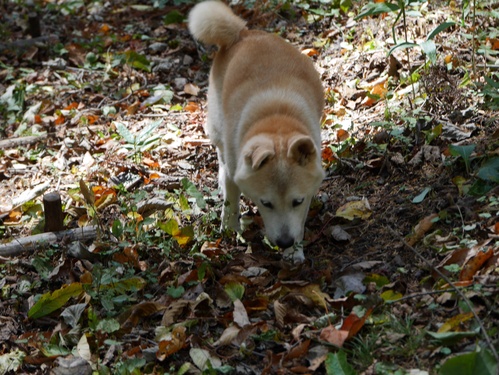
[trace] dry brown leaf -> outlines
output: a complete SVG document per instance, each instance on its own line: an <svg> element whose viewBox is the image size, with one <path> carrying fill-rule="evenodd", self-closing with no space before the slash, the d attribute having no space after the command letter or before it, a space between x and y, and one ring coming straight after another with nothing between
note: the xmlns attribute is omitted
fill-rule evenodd
<svg viewBox="0 0 499 375"><path fill-rule="evenodd" d="M184 107L184 111L185 110L192 113L200 110L199 104L191 101L192 102L188 102Z"/></svg>
<svg viewBox="0 0 499 375"><path fill-rule="evenodd" d="M424 237L424 236L431 228L434 224L432 220L439 216L437 214L432 214L423 218L415 227L412 233L406 237L406 241L411 247L415 244Z"/></svg>
<svg viewBox="0 0 499 375"><path fill-rule="evenodd" d="M338 208L336 212L336 216L341 217L348 220L354 220L355 218L359 218L365 220L371 216L372 212L368 201L365 197L364 199L356 201L352 201L345 204L339 208Z"/></svg>
<svg viewBox="0 0 499 375"><path fill-rule="evenodd" d="M462 269L460 273L460 278L459 276L460 281L467 281L472 280L474 275L481 269L482 265L494 255L494 252L492 248L490 248L486 251L480 251L473 257L466 262Z"/></svg>
<svg viewBox="0 0 499 375"><path fill-rule="evenodd" d="M287 313L288 307L284 304L276 300L274 303L274 311L276 322L280 327L284 327L284 319Z"/></svg>
<svg viewBox="0 0 499 375"><path fill-rule="evenodd" d="M93 205L95 201L95 197L94 193L90 190L83 180L80 180L79 182L80 190L87 204L89 204Z"/></svg>
<svg viewBox="0 0 499 375"><path fill-rule="evenodd" d="M186 342L186 328L182 326L178 326L173 329L170 339L163 340L158 343L158 351L156 352L156 356L159 361L163 361L169 356L179 351L185 346Z"/></svg>
<svg viewBox="0 0 499 375"><path fill-rule="evenodd" d="M339 330L334 327L334 326L331 325L326 327L321 331L320 335L320 339L341 348L347 339L349 335L349 332L344 330Z"/></svg>
<svg viewBox="0 0 499 375"><path fill-rule="evenodd" d="M230 345L232 342L238 335L241 330L240 328L235 325L231 325L225 329L219 339L212 344L215 346L217 346Z"/></svg>
<svg viewBox="0 0 499 375"><path fill-rule="evenodd" d="M302 54L306 55L310 57L315 56L319 54L317 50L313 48L308 48L308 49L301 50Z"/></svg>
<svg viewBox="0 0 499 375"><path fill-rule="evenodd" d="M373 310L372 308L371 308L367 310L362 318L359 318L355 313L351 312L350 314L343 322L341 329L342 330L348 331L348 338L350 338L356 335L359 330L361 329L364 324L367 317L369 317Z"/></svg>
<svg viewBox="0 0 499 375"><path fill-rule="evenodd" d="M187 83L184 87L183 91L188 94L190 95L197 96L200 90L201 89L197 86L191 83Z"/></svg>
<svg viewBox="0 0 499 375"><path fill-rule="evenodd" d="M172 325L178 321L179 316L183 314L190 304L190 301L181 299L177 300L173 300L167 307L162 319L161 324L164 326L168 327Z"/></svg>
<svg viewBox="0 0 499 375"><path fill-rule="evenodd" d="M165 309L166 307L160 303L150 302L143 302L136 305L127 310L125 313L123 313L120 320L124 322L120 325L125 331L129 331L133 328L137 326L141 320Z"/></svg>
<svg viewBox="0 0 499 375"><path fill-rule="evenodd" d="M342 142L348 139L350 136L349 132L346 131L342 129L339 129L336 134L338 142Z"/></svg>
<svg viewBox="0 0 499 375"><path fill-rule="evenodd" d="M246 310L242 302L238 299L237 298L234 302L233 320L238 326L242 328L250 324L249 318Z"/></svg>
<svg viewBox="0 0 499 375"><path fill-rule="evenodd" d="M293 347L285 357L285 360L291 360L296 358L300 358L306 355L307 354L310 343L311 339L303 341L296 346Z"/></svg>

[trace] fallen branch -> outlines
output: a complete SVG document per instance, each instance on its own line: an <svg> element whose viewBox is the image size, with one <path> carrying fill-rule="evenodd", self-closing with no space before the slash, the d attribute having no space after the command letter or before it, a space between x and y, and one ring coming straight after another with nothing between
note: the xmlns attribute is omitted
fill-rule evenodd
<svg viewBox="0 0 499 375"><path fill-rule="evenodd" d="M87 241L96 238L97 232L97 226L87 226L87 227L72 229L56 232L51 232L15 239L8 243L4 243L0 244L0 256L16 256L26 252L31 252L45 245L56 243L62 241L63 239L70 242L77 241Z"/></svg>
<svg viewBox="0 0 499 375"><path fill-rule="evenodd" d="M0 51L7 50L19 50L26 49L32 46L45 47L56 43L60 40L57 35L49 35L47 36L42 36L29 39L23 39L8 43L0 43Z"/></svg>
<svg viewBox="0 0 499 375"><path fill-rule="evenodd" d="M17 207L21 205L34 199L45 192L49 187L50 186L50 182L48 181L43 183L42 183L29 190L27 190L22 193L17 197L12 200L12 204L13 208Z"/></svg>
<svg viewBox="0 0 499 375"><path fill-rule="evenodd" d="M390 227L387 228L392 232L392 234L401 240L405 247L409 249L424 263L436 272L440 277L446 281L449 285L462 299L466 304L473 315L487 344L493 355L497 363L499 363L499 356L492 341L485 328L481 320L475 311L471 302L465 295L462 290L455 286L449 278L439 270L435 267L425 258L413 247L406 242L404 238L393 229Z"/></svg>
<svg viewBox="0 0 499 375"><path fill-rule="evenodd" d="M37 142L45 140L47 138L47 134L43 135L37 136L31 136L12 138L1 140L0 141L0 149L4 149L15 148L22 145L37 143Z"/></svg>

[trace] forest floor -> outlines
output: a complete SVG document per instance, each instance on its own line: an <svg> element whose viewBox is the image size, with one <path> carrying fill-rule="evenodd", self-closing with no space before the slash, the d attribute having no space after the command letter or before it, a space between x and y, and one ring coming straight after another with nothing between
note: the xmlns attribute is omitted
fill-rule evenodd
<svg viewBox="0 0 499 375"><path fill-rule="evenodd" d="M419 2L398 19L400 9L343 2L341 9L322 2L259 2L233 7L251 28L277 33L313 59L324 83L326 105L322 134L322 158L327 175L310 210L305 237L305 263L296 265L286 261L264 238L262 220L251 203L243 198L245 231L242 236L219 232L221 204L218 190L216 153L203 131L206 115L206 95L212 50L194 43L184 21L192 4L183 2L135 4L124 0L105 3L93 2L47 3L42 6L2 2L0 20L0 304L0 374L185 374L355 374L496 374L498 370L499 328L499 152L498 14L493 2L478 2L475 19L469 8L455 8L455 2ZM60 193L64 215L64 234L44 238L43 194ZM82 227L89 229L86 239L81 239Z"/></svg>

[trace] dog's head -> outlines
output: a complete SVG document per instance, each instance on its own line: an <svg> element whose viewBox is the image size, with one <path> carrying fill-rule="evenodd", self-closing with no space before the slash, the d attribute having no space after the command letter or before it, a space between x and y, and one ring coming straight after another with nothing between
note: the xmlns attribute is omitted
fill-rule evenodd
<svg viewBox="0 0 499 375"><path fill-rule="evenodd" d="M288 136L269 134L261 134L253 136L244 144L238 163L235 180L242 192L256 204L262 216L265 226L267 236L273 243L282 248L289 248L302 241L304 233L304 226L311 200L316 193L324 177L324 172L321 166L320 152L312 138L306 135L295 133Z"/></svg>

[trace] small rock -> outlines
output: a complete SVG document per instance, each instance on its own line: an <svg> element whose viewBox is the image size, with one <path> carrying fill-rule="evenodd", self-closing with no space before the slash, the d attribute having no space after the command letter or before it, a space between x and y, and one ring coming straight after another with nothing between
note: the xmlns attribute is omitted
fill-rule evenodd
<svg viewBox="0 0 499 375"><path fill-rule="evenodd" d="M178 90L183 90L184 87L187 83L188 82L186 78L180 77L174 79L173 86Z"/></svg>
<svg viewBox="0 0 499 375"><path fill-rule="evenodd" d="M191 56L187 55L185 55L183 59L183 65L190 65L192 64L194 60Z"/></svg>
<svg viewBox="0 0 499 375"><path fill-rule="evenodd" d="M156 42L154 43L153 43L149 46L149 50L152 52L157 53L161 52L167 49L168 47L168 45L166 43Z"/></svg>

